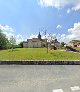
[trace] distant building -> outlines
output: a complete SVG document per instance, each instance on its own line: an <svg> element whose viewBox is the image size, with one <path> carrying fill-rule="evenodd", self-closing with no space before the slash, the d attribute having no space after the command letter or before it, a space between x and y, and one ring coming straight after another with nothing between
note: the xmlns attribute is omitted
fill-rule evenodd
<svg viewBox="0 0 80 92"><path fill-rule="evenodd" d="M58 40L57 39L53 40L49 43L49 47L54 46L57 48L60 48L60 42L56 41Z"/></svg>
<svg viewBox="0 0 80 92"><path fill-rule="evenodd" d="M80 40L74 40L70 41L68 45L72 47L80 47Z"/></svg>
<svg viewBox="0 0 80 92"><path fill-rule="evenodd" d="M23 47L26 48L37 48L46 47L46 39L41 39L40 31L38 37L38 38L27 39L27 41L25 42L23 42Z"/></svg>
<svg viewBox="0 0 80 92"><path fill-rule="evenodd" d="M57 39L50 41L52 42L47 42L47 39L41 39L41 36L39 31L38 38L27 39L27 41L25 42L23 42L23 47L26 48L40 48L47 47L47 43L48 45L48 47L55 46L56 48L60 48L60 42L57 41Z"/></svg>

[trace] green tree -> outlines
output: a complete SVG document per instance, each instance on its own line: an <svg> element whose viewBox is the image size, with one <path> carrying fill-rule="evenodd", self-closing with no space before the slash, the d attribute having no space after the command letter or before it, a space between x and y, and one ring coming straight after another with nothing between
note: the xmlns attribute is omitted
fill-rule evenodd
<svg viewBox="0 0 80 92"><path fill-rule="evenodd" d="M3 33L2 32L1 28L0 30L0 49L7 49L8 47L8 42L9 42L7 38L5 37L7 36Z"/></svg>
<svg viewBox="0 0 80 92"><path fill-rule="evenodd" d="M21 43L19 44L22 49L23 47L23 42L19 42Z"/></svg>
<svg viewBox="0 0 80 92"><path fill-rule="evenodd" d="M20 44L15 45L15 48L23 48L23 42L18 43Z"/></svg>
<svg viewBox="0 0 80 92"><path fill-rule="evenodd" d="M66 43L62 42L61 43L61 48L63 48Z"/></svg>

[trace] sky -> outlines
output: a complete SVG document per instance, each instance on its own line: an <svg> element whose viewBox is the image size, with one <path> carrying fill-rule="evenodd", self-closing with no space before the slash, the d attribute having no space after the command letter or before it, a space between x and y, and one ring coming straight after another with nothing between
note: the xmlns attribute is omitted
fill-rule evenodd
<svg viewBox="0 0 80 92"><path fill-rule="evenodd" d="M9 40L12 35L14 35L15 36L17 44L21 42L22 41L27 41L27 39L32 38L38 37L37 36L40 31L43 39L44 37L43 33L46 31L48 36L48 34L51 34L52 36L56 35L56 38L61 42L63 41L67 43L72 40L80 40L80 0L0 0L0 28L6 35Z"/></svg>

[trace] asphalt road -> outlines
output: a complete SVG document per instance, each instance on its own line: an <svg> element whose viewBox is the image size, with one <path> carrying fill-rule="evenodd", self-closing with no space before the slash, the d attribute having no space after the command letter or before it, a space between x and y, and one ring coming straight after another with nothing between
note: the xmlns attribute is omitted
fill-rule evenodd
<svg viewBox="0 0 80 92"><path fill-rule="evenodd" d="M80 92L80 66L78 65L72 65L74 66L70 65L22 65L24 66L20 65L0 65L0 92Z"/></svg>

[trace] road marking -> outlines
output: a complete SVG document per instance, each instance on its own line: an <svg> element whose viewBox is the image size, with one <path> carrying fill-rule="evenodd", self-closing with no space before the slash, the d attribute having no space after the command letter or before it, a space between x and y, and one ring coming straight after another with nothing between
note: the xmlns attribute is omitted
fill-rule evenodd
<svg viewBox="0 0 80 92"><path fill-rule="evenodd" d="M72 91L75 91L80 90L80 87L78 86L73 86L75 87L70 87Z"/></svg>
<svg viewBox="0 0 80 92"><path fill-rule="evenodd" d="M57 89L53 90L53 92L63 92L63 90L61 89Z"/></svg>

